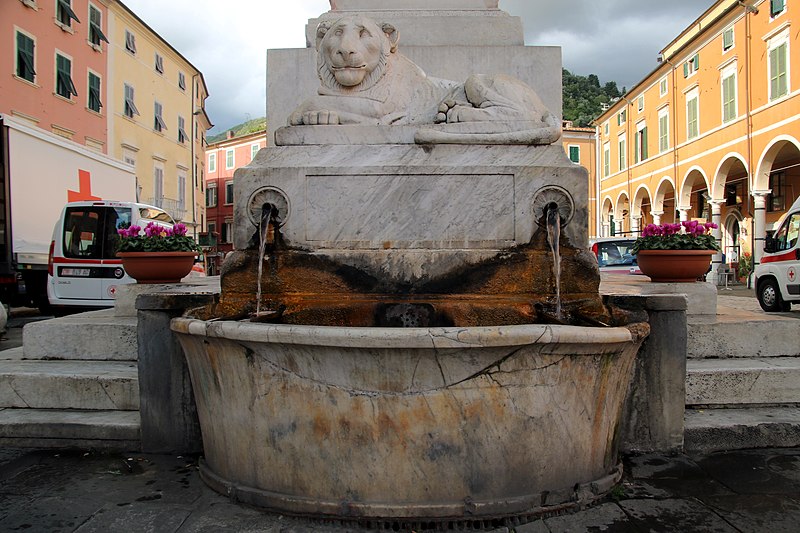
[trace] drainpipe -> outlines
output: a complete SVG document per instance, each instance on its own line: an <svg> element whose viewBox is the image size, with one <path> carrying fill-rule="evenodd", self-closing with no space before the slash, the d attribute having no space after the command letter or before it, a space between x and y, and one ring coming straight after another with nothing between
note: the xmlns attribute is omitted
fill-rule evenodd
<svg viewBox="0 0 800 533"><path fill-rule="evenodd" d="M198 235L197 226L196 199L196 185L198 180L197 171L197 164L195 160L195 151L196 133L197 129L195 109L196 93L195 93L197 74L193 74L192 78L191 101L191 113L192 121L191 125L190 160L192 179L192 199L191 203L192 207L193 236L195 241L197 241Z"/></svg>
<svg viewBox="0 0 800 533"><path fill-rule="evenodd" d="M750 14L752 13L752 9L746 5L741 4L745 11L745 55L744 53L745 71L746 140L747 156L747 169L749 190L747 195L748 201L748 211L755 222L754 212L755 202L751 203L755 186L755 181L753 175L752 148L752 133L751 94L750 88L751 82L750 68L751 40ZM762 253L756 254L756 237L754 229L751 224L750 238L751 242L751 255L753 262L753 271Z"/></svg>
<svg viewBox="0 0 800 533"><path fill-rule="evenodd" d="M667 57L662 60L670 66L670 72L672 89L671 104L673 111L673 126L672 130L673 138L673 173L676 186L674 190L674 204L673 208L677 210L679 205L677 188L679 183L678 176L678 161L677 122L677 92L676 67ZM674 224L674 209L671 216Z"/></svg>
<svg viewBox="0 0 800 533"><path fill-rule="evenodd" d="M596 207L595 219L596 225L595 229L596 237L607 237L603 229L602 220L601 182L602 178L600 168L600 145L601 137L600 133L601 129L600 125L596 125L595 128L595 165L594 172L596 179L595 178L596 200L595 199Z"/></svg>
<svg viewBox="0 0 800 533"><path fill-rule="evenodd" d="M632 173L632 167L626 153L626 175L627 189L629 201L629 212L631 233L633 233L633 218L634 202L635 200L632 196L632 189L631 185ZM622 95L622 99L626 102L626 125L625 129L626 137L626 151L627 153L631 137L630 132L630 128L632 116L631 111L633 106L631 101L624 95ZM622 229L624 229L624 220L621 220L622 224Z"/></svg>

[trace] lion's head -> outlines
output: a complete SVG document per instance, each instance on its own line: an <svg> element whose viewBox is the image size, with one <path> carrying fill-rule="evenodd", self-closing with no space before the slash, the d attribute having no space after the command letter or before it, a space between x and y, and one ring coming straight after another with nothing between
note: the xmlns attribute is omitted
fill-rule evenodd
<svg viewBox="0 0 800 533"><path fill-rule="evenodd" d="M398 34L394 27L386 23L379 25L370 18L362 16L348 16L332 22L323 22L318 26L316 42L318 71L321 82L325 87L345 92L362 91L370 88L378 82L384 74L389 56L397 50Z"/></svg>

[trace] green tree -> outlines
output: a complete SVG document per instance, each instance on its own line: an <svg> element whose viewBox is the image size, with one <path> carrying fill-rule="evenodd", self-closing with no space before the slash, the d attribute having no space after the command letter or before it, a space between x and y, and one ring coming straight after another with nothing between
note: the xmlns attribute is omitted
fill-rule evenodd
<svg viewBox="0 0 800 533"><path fill-rule="evenodd" d="M590 126L592 121L602 112L602 105L611 103L621 96L615 81L609 81L602 85L597 75L591 74L583 76L572 73L564 68L562 72L563 94L563 104L562 111L564 120L571 120L575 126L582 127Z"/></svg>

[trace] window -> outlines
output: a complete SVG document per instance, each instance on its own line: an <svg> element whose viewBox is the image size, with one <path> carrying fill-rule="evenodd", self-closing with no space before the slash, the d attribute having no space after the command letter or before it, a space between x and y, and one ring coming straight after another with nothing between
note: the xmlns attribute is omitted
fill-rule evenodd
<svg viewBox="0 0 800 533"><path fill-rule="evenodd" d="M73 20L79 23L80 21L77 17L71 6L71 0L56 0L56 19L59 24L65 27L71 27Z"/></svg>
<svg viewBox="0 0 800 533"><path fill-rule="evenodd" d="M89 72L88 77L88 98L87 107L93 111L99 113L103 104L100 99L101 89L101 78L92 72Z"/></svg>
<svg viewBox="0 0 800 533"><path fill-rule="evenodd" d="M788 32L784 32L781 36L770 41L769 46L769 78L770 82L769 93L769 97L771 101L788 94L788 80L789 80L787 67L788 51Z"/></svg>
<svg viewBox="0 0 800 533"><path fill-rule="evenodd" d="M179 115L178 120L178 142L185 143L188 138L188 136L185 131L185 119Z"/></svg>
<svg viewBox="0 0 800 533"><path fill-rule="evenodd" d="M164 173L163 168L157 167L154 168L154 195L153 202L156 207L161 207L163 203L163 175Z"/></svg>
<svg viewBox="0 0 800 533"><path fill-rule="evenodd" d="M78 95L71 77L71 60L68 58L57 53L56 56L56 93L63 98L70 99L72 95Z"/></svg>
<svg viewBox="0 0 800 533"><path fill-rule="evenodd" d="M226 152L226 169L233 169L235 165L234 149L228 149Z"/></svg>
<svg viewBox="0 0 800 533"><path fill-rule="evenodd" d="M644 95L640 95L637 99L637 111L641 113L644 109L645 102Z"/></svg>
<svg viewBox="0 0 800 533"><path fill-rule="evenodd" d="M736 182L738 183L725 184L725 192L726 206L735 206L743 204L743 196L744 186L743 182Z"/></svg>
<svg viewBox="0 0 800 533"><path fill-rule="evenodd" d="M609 124L610 123L606 122L603 125L603 134L606 136L610 135L609 134Z"/></svg>
<svg viewBox="0 0 800 533"><path fill-rule="evenodd" d="M16 67L16 75L20 78L24 79L32 83L35 81L34 56L35 44L32 38L18 31L16 35L17 54L16 55L17 62Z"/></svg>
<svg viewBox="0 0 800 533"><path fill-rule="evenodd" d="M725 29L722 34L723 52L727 51L734 47L734 29L732 26Z"/></svg>
<svg viewBox="0 0 800 533"><path fill-rule="evenodd" d="M695 216L698 218L708 219L708 205L707 201L708 195L706 188L702 190L697 192L696 197L697 199L695 203L697 207Z"/></svg>
<svg viewBox="0 0 800 533"><path fill-rule="evenodd" d="M660 110L658 115L659 127L659 153L663 153L669 149L669 108L665 107Z"/></svg>
<svg viewBox="0 0 800 533"><path fill-rule="evenodd" d="M770 16L773 18L781 14L785 10L786 4L786 0L770 0Z"/></svg>
<svg viewBox="0 0 800 533"><path fill-rule="evenodd" d="M207 224L207 233L212 234L212 233L216 233L216 223L214 222L210 222L210 220Z"/></svg>
<svg viewBox="0 0 800 533"><path fill-rule="evenodd" d="M665 77L660 80L659 85L659 95L663 97L667 94L668 90L668 81L666 77Z"/></svg>
<svg viewBox="0 0 800 533"><path fill-rule="evenodd" d="M603 176L607 178L610 174L610 148L609 143L605 143L603 147Z"/></svg>
<svg viewBox="0 0 800 533"><path fill-rule="evenodd" d="M206 190L206 207L217 207L217 186L209 186Z"/></svg>
<svg viewBox="0 0 800 533"><path fill-rule="evenodd" d="M186 183L186 176L184 172L180 172L178 176L178 180L177 187L178 185L177 196L177 209L181 214L185 209Z"/></svg>
<svg viewBox="0 0 800 533"><path fill-rule="evenodd" d="M178 85L181 90L185 90L186 85L185 81L185 77L184 73L180 72L178 74Z"/></svg>
<svg viewBox="0 0 800 533"><path fill-rule="evenodd" d="M135 35L126 29L125 34L125 46L126 50L134 54L136 53L136 48Z"/></svg>
<svg viewBox="0 0 800 533"><path fill-rule="evenodd" d="M216 153L210 153L209 156L208 166L209 168L209 172L216 172Z"/></svg>
<svg viewBox="0 0 800 533"><path fill-rule="evenodd" d="M693 139L699 135L699 90L696 88L688 93L686 97L687 130L687 140Z"/></svg>
<svg viewBox="0 0 800 533"><path fill-rule="evenodd" d="M646 123L643 121L637 124L637 131L635 135L634 146L634 162L638 163L647 159L648 157L648 151L647 146L648 142L647 137L647 130Z"/></svg>
<svg viewBox="0 0 800 533"><path fill-rule="evenodd" d="M683 64L683 73L685 78L686 78L694 74L699 68L699 56L700 55L696 54L688 60Z"/></svg>
<svg viewBox="0 0 800 533"><path fill-rule="evenodd" d="M776 251L792 250L797 245L798 239L800 236L800 214L795 213L787 220L781 226L774 237L776 245Z"/></svg>
<svg viewBox="0 0 800 533"><path fill-rule="evenodd" d="M234 200L234 185L233 181L228 181L225 185L225 204L232 204Z"/></svg>
<svg viewBox="0 0 800 533"><path fill-rule="evenodd" d="M126 117L132 118L136 115L140 114L134 103L134 88L126 83L124 86L124 113Z"/></svg>
<svg viewBox="0 0 800 533"><path fill-rule="evenodd" d="M721 83L722 89L722 120L724 123L733 120L737 117L736 78L736 68L735 64L722 71L721 75L722 79Z"/></svg>
<svg viewBox="0 0 800 533"><path fill-rule="evenodd" d="M163 74L164 70L163 63L163 57L157 53L155 55L155 62L154 67L157 72L161 74Z"/></svg>
<svg viewBox="0 0 800 533"><path fill-rule="evenodd" d="M223 225L223 229L221 238L222 242L227 243L233 243L233 229L231 221L225 221Z"/></svg>
<svg viewBox="0 0 800 533"><path fill-rule="evenodd" d="M568 155L570 160L574 163L579 164L580 162L580 147L577 145L568 145Z"/></svg>
<svg viewBox="0 0 800 533"><path fill-rule="evenodd" d="M626 110L625 108L618 113L617 118L617 122L618 126L619 126L626 123L626 119L627 115Z"/></svg>
<svg viewBox="0 0 800 533"><path fill-rule="evenodd" d="M102 31L102 12L90 4L89 9L89 40L92 45L97 47L101 47L101 41L109 42L107 38Z"/></svg>
<svg viewBox="0 0 800 533"><path fill-rule="evenodd" d="M786 187L785 172L775 172L770 175L769 184L771 191L767 199L767 203L766 207L768 212L773 212L784 211L786 208Z"/></svg>
<svg viewBox="0 0 800 533"><path fill-rule="evenodd" d="M627 169L627 158L626 141L626 137L624 133L618 137L618 145L619 167L620 171Z"/></svg>
<svg viewBox="0 0 800 533"><path fill-rule="evenodd" d="M259 144L252 144L251 147L251 160L255 158L260 148Z"/></svg>
<svg viewBox="0 0 800 533"><path fill-rule="evenodd" d="M154 102L154 131L161 132L167 129L166 125L163 118L163 106L158 102Z"/></svg>

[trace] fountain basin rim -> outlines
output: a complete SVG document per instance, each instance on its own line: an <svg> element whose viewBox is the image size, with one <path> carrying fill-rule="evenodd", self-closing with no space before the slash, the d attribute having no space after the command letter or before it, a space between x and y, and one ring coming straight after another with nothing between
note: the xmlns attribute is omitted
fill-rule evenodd
<svg viewBox="0 0 800 533"><path fill-rule="evenodd" d="M534 344L568 344L574 346L584 345L596 349L598 345L607 346L634 342L634 337L627 327L593 327L533 324L496 326L409 328L316 326L310 325L264 324L235 321L206 321L190 318L181 317L171 320L171 329L176 332L191 335L242 341L359 348L483 348L497 346L520 346Z"/></svg>

